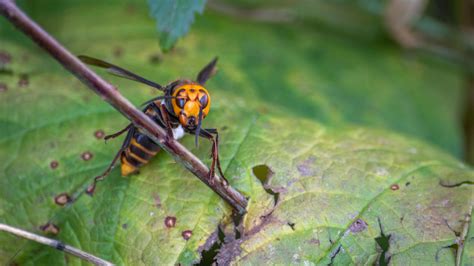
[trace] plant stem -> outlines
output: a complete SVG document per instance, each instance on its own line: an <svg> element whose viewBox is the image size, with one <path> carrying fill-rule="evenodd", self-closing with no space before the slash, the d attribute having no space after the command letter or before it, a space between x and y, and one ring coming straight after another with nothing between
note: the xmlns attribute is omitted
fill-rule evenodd
<svg viewBox="0 0 474 266"><path fill-rule="evenodd" d="M30 18L21 10L17 7L13 0L0 0L0 13L4 16L14 25L45 50L61 64L87 86L98 94L101 98L109 103L126 117L138 128L144 133L151 138L165 150L172 155L177 162L180 163L218 194L222 198L241 214L246 213L247 199L216 175L212 180L208 177L209 173L209 169L195 156L177 141L171 138L167 138L165 130L159 126L141 111L134 107L127 99L122 96L116 88L91 70Z"/></svg>
<svg viewBox="0 0 474 266"><path fill-rule="evenodd" d="M114 264L83 251L68 245L64 244L60 241L48 238L17 228L4 224L0 223L0 231L4 231L20 237L34 241L54 248L60 250L87 261L95 265L99 265L110 266L114 265Z"/></svg>

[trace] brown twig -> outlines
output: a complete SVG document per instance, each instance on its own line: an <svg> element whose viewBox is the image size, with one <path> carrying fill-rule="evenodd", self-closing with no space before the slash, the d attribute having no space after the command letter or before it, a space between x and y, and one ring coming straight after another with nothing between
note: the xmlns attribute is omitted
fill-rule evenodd
<svg viewBox="0 0 474 266"><path fill-rule="evenodd" d="M101 265L110 266L114 265L114 264L83 251L63 243L57 240L52 239L48 238L17 228L4 224L0 223L0 231L4 231L20 237L34 241L54 248L58 250L63 251L77 257L87 261L95 265Z"/></svg>
<svg viewBox="0 0 474 266"><path fill-rule="evenodd" d="M164 129L160 127L142 112L136 108L125 98L121 95L115 87L103 79L85 65L38 25L16 6L13 0L0 0L0 13L4 16L13 24L44 49L53 57L87 86L98 94L131 121L138 128L151 138L165 150L173 156L175 160L183 165L190 171L219 195L236 210L240 213L246 213L247 199L242 195L217 176L214 176L212 181L208 178L209 170L201 161L178 142L171 138L167 138Z"/></svg>

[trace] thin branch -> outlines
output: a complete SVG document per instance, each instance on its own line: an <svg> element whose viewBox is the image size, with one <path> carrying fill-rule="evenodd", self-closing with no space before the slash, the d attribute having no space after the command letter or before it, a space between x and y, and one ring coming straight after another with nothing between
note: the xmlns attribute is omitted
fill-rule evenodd
<svg viewBox="0 0 474 266"><path fill-rule="evenodd" d="M116 88L87 67L77 58L19 9L12 0L0 0L0 13L4 16L13 24L44 49L53 57L80 80L126 117L138 128L151 138L165 150L172 155L177 162L180 163L207 185L236 210L242 214L246 212L247 200L244 196L230 186L216 175L211 180L208 176L210 170L201 161L177 141L171 138L167 138L164 129L159 126L141 111L136 108L125 98L120 94Z"/></svg>
<svg viewBox="0 0 474 266"><path fill-rule="evenodd" d="M83 251L63 243L57 240L52 239L48 238L17 228L4 224L0 223L0 231L8 232L14 235L40 243L54 248L58 250L63 251L74 256L87 261L95 265L101 265L110 266L114 264Z"/></svg>

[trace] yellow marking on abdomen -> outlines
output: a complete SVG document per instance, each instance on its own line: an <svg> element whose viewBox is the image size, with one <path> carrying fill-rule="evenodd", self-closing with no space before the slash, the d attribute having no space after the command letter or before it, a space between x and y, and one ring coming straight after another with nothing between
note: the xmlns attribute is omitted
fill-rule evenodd
<svg viewBox="0 0 474 266"><path fill-rule="evenodd" d="M124 154L122 154L121 159L121 175L123 176L127 176L135 172L138 168L131 164L126 158Z"/></svg>
<svg viewBox="0 0 474 266"><path fill-rule="evenodd" d="M156 152L148 150L148 149L137 142L135 138L132 138L130 145L133 145L141 150L146 153L152 156L157 155L155 154L159 151L156 151Z"/></svg>
<svg viewBox="0 0 474 266"><path fill-rule="evenodd" d="M149 163L148 162L148 161L140 157L133 153L128 149L126 150L126 154L134 159L139 162L143 164Z"/></svg>

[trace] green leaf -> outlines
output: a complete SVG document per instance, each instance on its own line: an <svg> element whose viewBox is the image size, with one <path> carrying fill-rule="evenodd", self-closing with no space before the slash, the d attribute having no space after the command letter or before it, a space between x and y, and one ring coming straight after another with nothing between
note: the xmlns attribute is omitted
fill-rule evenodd
<svg viewBox="0 0 474 266"><path fill-rule="evenodd" d="M450 264L456 259L451 246L458 238L448 227L460 232L472 204L473 170L458 161L462 141L456 119L462 97L462 77L459 72L432 58L407 57L390 45L346 38L308 26L272 25L240 21L209 13L195 25L193 32L169 54L161 55L155 44L154 29L146 15L146 7L139 1L124 5L82 0L82 4L44 0L32 13L35 19L76 54L85 54L109 61L163 84L178 77L194 78L201 67L215 56L219 56L219 73L206 84L212 96L212 110L203 125L220 129L222 165L231 184L251 198L249 213L244 219L242 239L234 240L228 205L162 151L136 176L122 178L117 169L100 185L94 198L83 195L70 209L54 205L54 197L63 191L74 195L106 168L120 146L122 139L111 140L106 144L95 136L97 132L112 133L128 124L124 118L20 34L0 20L1 51L12 56L0 71L0 81L8 88L0 92L0 221L41 234L38 228L51 219L60 229L59 234L50 236L118 264L189 264L199 261L206 242L210 244L219 224L223 224L226 238L216 259L244 264L267 262L323 264L374 263L383 253L395 263ZM15 262L22 265L82 264L79 260L52 249L0 233L0 264ZM139 84L109 76L102 72L127 97L137 105L157 95L157 91ZM196 150L192 137L185 137L183 143L207 163L210 147L204 140ZM466 262L472 257L472 233L470 229L462 256ZM176 217L176 227L165 227L166 217ZM182 235L187 229L193 232L188 242ZM85 152L93 154L90 160L82 159Z"/></svg>
<svg viewBox="0 0 474 266"><path fill-rule="evenodd" d="M151 15L156 19L160 42L161 47L166 51L170 49L175 44L179 38L184 36L188 32L191 25L194 21L195 12L201 14L203 11L205 6L206 0L148 0Z"/></svg>
<svg viewBox="0 0 474 266"><path fill-rule="evenodd" d="M385 132L356 128L331 129L306 121L293 121L266 116L257 118L235 158L235 162L229 166L228 173L240 173L241 189L253 196L248 216L244 219L244 238L236 240L239 244L239 253L230 261L248 265L261 265L270 260L277 265L302 264L352 264L359 265L374 264L384 249L394 265L406 265L417 261L422 264L454 264L455 257L451 249L445 247L455 243L457 237L450 227L459 233L465 225L463 221L465 215L471 215L473 185L466 184L474 182L474 171L425 145ZM266 175L266 193L256 177ZM221 251L224 258L228 248L235 243L227 242ZM282 130L282 128L305 128L299 131ZM263 172L262 167L269 167ZM272 134L277 131L281 134Z"/></svg>

